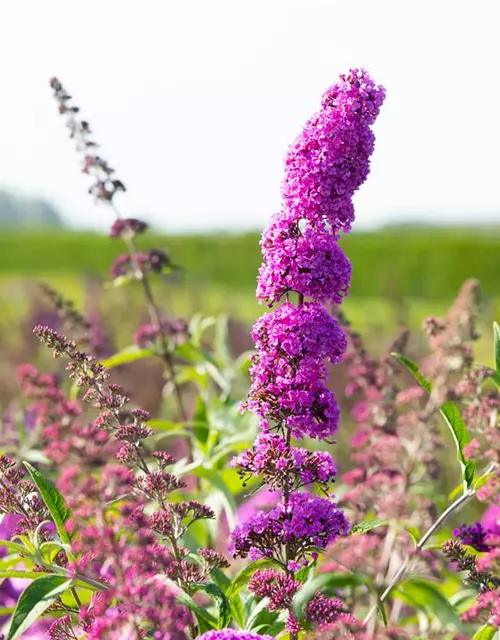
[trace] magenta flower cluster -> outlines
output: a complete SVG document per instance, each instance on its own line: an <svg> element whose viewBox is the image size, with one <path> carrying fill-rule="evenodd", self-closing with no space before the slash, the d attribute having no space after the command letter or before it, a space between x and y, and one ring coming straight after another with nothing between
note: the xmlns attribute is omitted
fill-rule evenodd
<svg viewBox="0 0 500 640"><path fill-rule="evenodd" d="M291 447L281 435L262 432L256 439L254 449L245 451L238 457L234 459L232 464L237 467L245 486L250 479L256 476L261 476L271 489L280 489L287 488L295 491L303 486L316 483L326 491L330 483L336 479L337 469L329 453L322 451L316 451L312 452L304 448Z"/></svg>
<svg viewBox="0 0 500 640"><path fill-rule="evenodd" d="M335 396L326 386L327 371L326 366L327 358L333 365L341 360L346 347L346 339L337 322L322 305L315 302L307 302L297 307L290 302L286 302L282 306L260 318L255 325L252 334L256 344L257 353L253 360L251 371L253 380L247 407L261 417L261 427L265 430L276 428L282 431L290 430L294 437L328 438L332 436L338 427L339 411Z"/></svg>
<svg viewBox="0 0 500 640"><path fill-rule="evenodd" d="M297 221L307 220L314 224L326 222L335 230L343 229L349 231L354 218L354 209L350 198L366 179L369 172L369 160L374 148L374 135L369 126L375 122L385 97L385 89L375 84L364 70L352 70L349 74L340 76L340 81L327 90L322 98L322 109L307 122L302 132L288 150L285 165L285 177L282 188L284 205Z"/></svg>
<svg viewBox="0 0 500 640"><path fill-rule="evenodd" d="M318 233L318 227L304 221L302 227L292 214L286 211L274 216L263 236L261 244L264 260L260 270L257 292L258 299L267 301L270 306L290 291L295 291L304 296L339 305L347 293L351 275L351 265L338 244L337 237L333 231Z"/></svg>
<svg viewBox="0 0 500 640"><path fill-rule="evenodd" d="M491 547L487 542L488 535L491 533L489 529L483 527L482 522L477 522L472 525L463 524L462 526L453 530L453 536L458 539L464 544L469 546L480 552L484 552L489 551Z"/></svg>
<svg viewBox="0 0 500 640"><path fill-rule="evenodd" d="M252 450L244 452L234 461L245 484L257 474L271 490L280 491L280 501L271 511L259 512L233 531L230 550L234 556L272 559L280 569L258 573L249 585L257 597L269 597L272 608L288 610L287 626L292 638L296 638L302 623L295 617L291 603L300 583L295 578L297 570L314 559L317 552L349 533L349 522L327 491L336 474L336 469L329 453L295 447L292 440L307 437L322 441L331 438L338 428L340 411L335 396L327 384L327 365L341 362L346 348L346 337L341 327L324 305L341 303L349 288L352 267L339 246L339 232L350 230L354 215L352 196L367 177L375 139L371 129L385 96L385 90L373 82L364 70L352 70L324 94L320 111L313 116L288 151L282 188L283 203L281 212L274 216L261 241L263 262L259 272L257 296L270 307L281 303L255 323L252 335L256 345L251 368L252 386L245 407L259 415L261 432ZM318 594L305 614L309 624L335 621L342 612L341 603ZM310 492L315 483L321 488L325 498Z"/></svg>
<svg viewBox="0 0 500 640"><path fill-rule="evenodd" d="M230 552L241 557L250 557L253 561L263 557L279 559L286 567L294 566L295 561L289 558L303 558L307 552L316 547L325 548L340 535L347 535L349 531L349 524L344 514L331 499L297 491L290 494L287 501L281 501L273 510L258 512L246 523L234 529L230 546Z"/></svg>

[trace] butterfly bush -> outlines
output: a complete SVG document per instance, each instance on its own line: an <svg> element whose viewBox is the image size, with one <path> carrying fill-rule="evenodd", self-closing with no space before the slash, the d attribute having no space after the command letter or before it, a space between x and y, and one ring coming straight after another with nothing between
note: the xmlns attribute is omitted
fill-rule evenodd
<svg viewBox="0 0 500 640"><path fill-rule="evenodd" d="M302 627L292 608L293 596L301 584L294 579L296 572L317 558L317 550L324 549L349 532L348 520L327 489L337 470L328 455L295 447L294 441L307 437L319 440L331 439L338 428L340 410L334 394L327 386L327 363L336 364L342 360L346 347L346 338L338 322L327 310L325 303L340 303L348 290L351 268L338 243L340 230L349 231L354 217L352 197L367 177L374 139L370 126L374 123L385 96L385 90L374 83L364 70L353 70L324 94L320 111L311 118L289 150L285 162L282 211L274 217L262 237L263 262L259 274L257 296L269 306L279 305L256 322L252 334L256 348L251 368L252 383L246 407L259 416L262 433L256 440L253 450L244 452L236 461L242 477L260 473L265 484L281 492L281 499L272 510L256 514L233 531L229 550L235 557L272 559L284 574L274 570L256 570L249 588L257 597L269 597L273 608L289 611L287 623L291 636L295 638ZM342 603L317 593L304 613L309 624L332 623L343 614ZM314 482L323 488L324 496L311 493Z"/></svg>
<svg viewBox="0 0 500 640"><path fill-rule="evenodd" d="M363 69L353 69L323 94L319 110L309 119L285 156L281 207L262 234L256 296L268 308L250 332L256 349L250 359L250 388L242 375L247 355L234 358L219 321L195 316L189 323L162 308L155 279L165 280L177 267L165 248L140 248L149 226L139 218L122 216L117 202L127 188L100 153L89 124L58 79L50 81L54 96L82 162L82 172L92 182L88 192L112 214L110 240L127 248L110 267L113 288L131 283L140 290L144 307L130 329L131 345L117 354L109 323L132 313L132 298L113 319L101 310L94 280L87 287L84 314L51 287L43 286L44 303L31 306L29 331L53 352L55 360L51 374L31 364L19 365L16 378L24 399L8 404L0 423L0 637L63 640L340 640L491 640L500 629L500 329L496 327L495 368L475 364L473 346L478 337L479 283L468 279L445 315L424 321L425 346L404 328L386 350L378 343L369 348L339 306L350 291L351 265L340 244L354 222L353 196L368 176L375 138L372 130L386 94ZM125 364L151 356L158 372L161 400L153 410L138 399L151 385L142 372L128 378ZM337 437L348 442L338 467L329 452ZM451 438L456 452L453 486L448 487ZM341 415L351 415L352 434L338 428ZM409 358L415 350L425 353L418 365Z"/></svg>

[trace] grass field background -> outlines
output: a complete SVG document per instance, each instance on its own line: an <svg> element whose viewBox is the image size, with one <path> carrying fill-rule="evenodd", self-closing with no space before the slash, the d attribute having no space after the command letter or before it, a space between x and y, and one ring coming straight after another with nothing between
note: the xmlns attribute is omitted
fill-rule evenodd
<svg viewBox="0 0 500 640"><path fill-rule="evenodd" d="M500 269L500 230L487 228L471 229L401 227L369 233L353 233L342 238L341 244L353 264L352 297L407 297L437 300L451 298L466 277L477 277L481 282L485 296L495 296L499 293L498 276ZM106 275L113 260L123 249L121 242L97 234L70 232L29 232L23 233L3 233L0 237L0 276L6 277L14 275L37 276L41 273L77 276L87 273ZM168 250L174 263L181 265L183 278L186 283L253 291L260 258L259 233L250 233L242 235L166 236L150 233L139 239L142 248L161 247Z"/></svg>
<svg viewBox="0 0 500 640"><path fill-rule="evenodd" d="M482 321L487 333L500 305L500 229L481 227L477 229L414 227L407 226L368 233L353 233L342 239L342 245L353 265L352 288L343 308L353 323L376 339L390 337L398 325L406 324L416 329L426 316L442 314L466 278L473 277L481 281L483 305ZM179 270L165 281L155 284L162 303L177 314L186 315L199 311L209 314L227 313L249 324L264 310L255 299L255 281L260 259L259 234L169 236L149 233L139 238L140 249L159 247L166 249ZM82 280L87 276L97 276L109 281L109 268L116 256L125 251L122 241L86 232L30 232L3 233L0 237L0 288L2 324L15 322L27 304L26 282L47 281L80 305L83 301ZM123 296L120 291L110 291L111 296Z"/></svg>

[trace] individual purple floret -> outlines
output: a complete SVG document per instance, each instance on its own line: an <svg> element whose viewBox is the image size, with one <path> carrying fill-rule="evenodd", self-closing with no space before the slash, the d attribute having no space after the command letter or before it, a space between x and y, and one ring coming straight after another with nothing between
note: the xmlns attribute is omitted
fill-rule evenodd
<svg viewBox="0 0 500 640"><path fill-rule="evenodd" d="M287 502L282 501L273 510L258 513L245 523L233 531L229 548L234 557L250 557L253 561L262 557L274 558L286 565L286 553L295 559L305 561L305 554L315 548L325 548L339 537L349 534L349 525L345 515L330 498L323 498L307 493L296 492L291 494Z"/></svg>
<svg viewBox="0 0 500 640"><path fill-rule="evenodd" d="M472 525L463 524L460 528L456 528L453 532L453 536L460 539L462 543L471 547L480 552L486 552L491 549L490 545L486 542L487 537L490 533L489 529L484 528L480 522L477 522Z"/></svg>
<svg viewBox="0 0 500 640"><path fill-rule="evenodd" d="M297 220L321 221L325 220L335 229L350 229L354 216L354 212L350 198L365 180L369 172L369 159L374 147L374 136L370 128L376 118L385 97L385 89L373 83L365 70L352 70L347 76L341 76L340 81L325 92L322 101L322 109L307 122L302 132L288 150L285 165L285 176L282 188L283 199L287 208Z"/></svg>
<svg viewBox="0 0 500 640"><path fill-rule="evenodd" d="M274 216L269 226L263 234L261 242L263 262L259 272L257 295L260 300L267 301L269 307L289 291L294 291L308 298L313 298L319 302L328 302L332 304L340 304L348 291L351 275L351 265L338 244L338 238L332 230L326 229L323 223L314 225L308 222L301 225L286 211Z"/></svg>

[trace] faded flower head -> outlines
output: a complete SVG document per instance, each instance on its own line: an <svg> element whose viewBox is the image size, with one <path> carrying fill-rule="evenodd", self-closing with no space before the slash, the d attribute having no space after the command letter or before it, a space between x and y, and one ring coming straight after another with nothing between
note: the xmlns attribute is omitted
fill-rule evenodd
<svg viewBox="0 0 500 640"><path fill-rule="evenodd" d="M189 329L186 321L179 317L172 316L162 319L160 326L151 323L143 325L138 329L134 335L134 341L139 347L144 348L153 345L160 339L167 340L173 347L181 344L189 339Z"/></svg>
<svg viewBox="0 0 500 640"><path fill-rule="evenodd" d="M148 228L147 223L139 219L129 218L127 219L119 218L114 221L109 234L111 238L119 238L125 235L134 236L146 232Z"/></svg>

